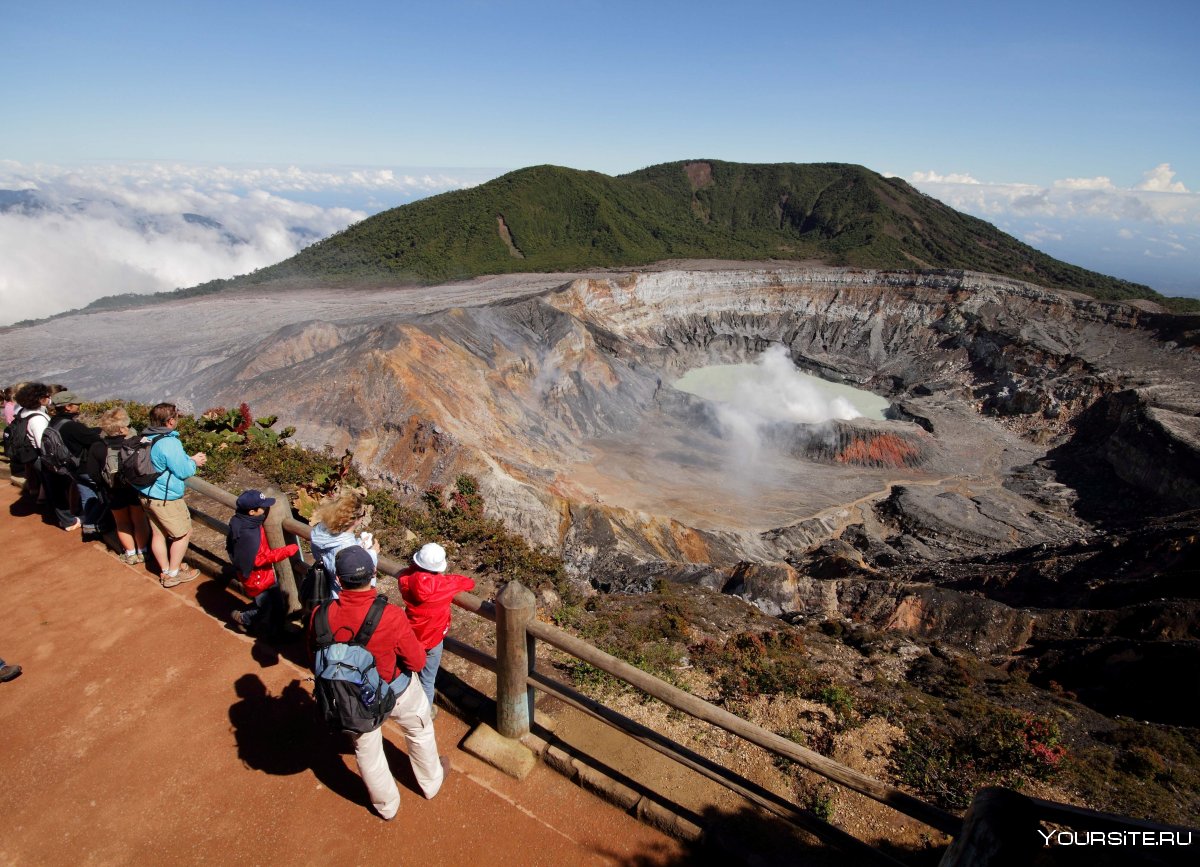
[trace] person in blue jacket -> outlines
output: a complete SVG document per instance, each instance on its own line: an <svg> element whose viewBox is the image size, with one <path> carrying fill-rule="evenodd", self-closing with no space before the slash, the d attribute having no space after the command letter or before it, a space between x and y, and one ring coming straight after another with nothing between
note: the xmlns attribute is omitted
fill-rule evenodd
<svg viewBox="0 0 1200 867"><path fill-rule="evenodd" d="M160 568L160 583L165 589L196 579L199 571L182 563L189 545L192 528L189 509L183 499L186 490L184 482L206 464L206 456L202 451L188 457L176 431L179 415L175 404L159 403L151 409L148 428L142 434L143 440L153 439L150 455L154 468L160 473L154 483L139 490L151 530L151 550Z"/></svg>

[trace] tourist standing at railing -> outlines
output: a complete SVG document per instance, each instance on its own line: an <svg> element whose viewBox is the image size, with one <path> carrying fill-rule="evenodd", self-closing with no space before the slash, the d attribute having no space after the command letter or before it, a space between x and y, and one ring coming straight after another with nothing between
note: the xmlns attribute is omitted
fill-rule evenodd
<svg viewBox="0 0 1200 867"><path fill-rule="evenodd" d="M57 474L57 479L65 479L67 487L66 508L61 508L56 504L56 512L59 523L65 530L81 529L84 534L97 533L105 510L105 503L98 493L96 482L84 469L84 458L90 447L101 440L101 430L78 421L81 405L80 400L72 391L64 390L53 395L52 402L56 412L50 423L61 437L69 453L78 461L78 465L66 466L66 475Z"/></svg>
<svg viewBox="0 0 1200 867"><path fill-rule="evenodd" d="M331 579L330 595L333 599L338 597L341 587L336 575L335 558L338 552L351 545L360 545L367 551L373 562L377 564L380 545L365 529L370 523L371 509L362 493L356 490L347 489L340 492L334 497L323 500L314 511L310 520L312 526L310 542L313 558L321 561Z"/></svg>
<svg viewBox="0 0 1200 867"><path fill-rule="evenodd" d="M412 556L412 566L398 574L397 581L406 606L405 612L416 636L426 650L426 661L419 674L419 679L432 707L434 700L436 679L443 652L445 637L451 624L451 602L456 593L473 591L475 583L471 577L455 574L445 574L448 567L445 549L437 543L427 543Z"/></svg>
<svg viewBox="0 0 1200 867"><path fill-rule="evenodd" d="M204 466L207 457L202 451L188 457L176 432L179 414L175 404L159 403L150 410L150 425L142 436L143 441L155 438L150 453L152 464L159 474L154 483L138 489L151 527L151 548L160 569L160 583L165 589L196 579L199 571L182 563L189 545L192 528L190 513L183 499L186 489L184 482Z"/></svg>
<svg viewBox="0 0 1200 867"><path fill-rule="evenodd" d="M26 481L21 493L41 506L48 500L49 492L42 484L40 462L41 436L50 422L49 407L52 392L49 386L43 383L26 383L17 391L16 400L21 408L14 418L14 426L18 429L14 443L14 461L19 464Z"/></svg>
<svg viewBox="0 0 1200 867"><path fill-rule="evenodd" d="M400 606L387 603L375 630L366 644L380 677L392 685L397 695L395 704L389 716L400 725L415 779L425 797L431 800L443 785L446 769L438 755L430 705L415 674L424 665L425 654ZM341 596L327 603L329 630L336 641L345 641L357 634L377 596L372 587L375 577L375 559L361 546L353 545L340 550L335 557L335 570L342 588ZM356 761L374 807L385 820L393 819L400 806L400 794L383 748L382 726L364 734L350 733L354 740ZM315 646L313 623L321 610L315 608L309 627L310 652Z"/></svg>
<svg viewBox="0 0 1200 867"><path fill-rule="evenodd" d="M86 474L94 481L112 516L118 541L123 551L119 558L127 564L142 563L149 552L150 531L139 495L120 475L115 449L138 434L129 427L130 419L124 407L115 407L103 413L98 421L102 439L90 447L84 461Z"/></svg>
<svg viewBox="0 0 1200 867"><path fill-rule="evenodd" d="M19 407L14 398L15 392L15 387L5 387L3 390L3 403L4 423L6 426L11 424Z"/></svg>
<svg viewBox="0 0 1200 867"><path fill-rule="evenodd" d="M277 501L251 488L243 492L236 501L236 512L231 518L226 540L226 551L246 594L253 598L254 604L247 609L232 612L232 621L239 630L246 631L256 626L270 630L277 628L282 620L284 605L272 564L296 555L300 549L294 542L275 549L270 546L264 525L268 511Z"/></svg>

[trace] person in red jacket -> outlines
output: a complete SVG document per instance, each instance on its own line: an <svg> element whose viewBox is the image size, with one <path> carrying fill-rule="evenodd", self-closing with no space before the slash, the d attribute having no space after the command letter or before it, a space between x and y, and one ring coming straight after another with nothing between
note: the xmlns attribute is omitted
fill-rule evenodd
<svg viewBox="0 0 1200 867"><path fill-rule="evenodd" d="M416 781L427 799L432 799L442 787L447 767L438 754L430 705L414 673L425 664L425 653L402 609L389 603L384 609L379 623L365 647L373 656L379 676L391 684L398 696L390 717L400 725ZM376 566L369 553L357 544L338 550L334 567L342 588L339 597L328 603L329 628L335 640L346 641L357 633L377 595L370 583L375 576ZM374 807L385 820L392 820L399 809L400 794L383 749L383 736L381 727L370 732L354 735L356 761ZM314 610L308 631L310 663L315 659L313 625L319 607Z"/></svg>
<svg viewBox="0 0 1200 867"><path fill-rule="evenodd" d="M476 584L471 577L455 574L445 574L448 566L445 549L437 543L427 543L412 556L412 566L397 575L398 585L406 605L405 612L414 632L426 651L425 663L420 670L419 679L429 701L433 705L436 679L444 647L444 639L451 623L451 602L456 593L473 590Z"/></svg>
<svg viewBox="0 0 1200 867"><path fill-rule="evenodd" d="M232 619L235 627L244 632L257 624L266 624L268 628L278 626L283 614L283 600L277 585L273 565L298 553L298 544L291 544L278 548L270 548L264 525L268 510L276 501L257 490L250 489L243 492L237 499L236 512L231 518L226 543L227 553L246 594L253 598L255 604L247 609L233 612Z"/></svg>

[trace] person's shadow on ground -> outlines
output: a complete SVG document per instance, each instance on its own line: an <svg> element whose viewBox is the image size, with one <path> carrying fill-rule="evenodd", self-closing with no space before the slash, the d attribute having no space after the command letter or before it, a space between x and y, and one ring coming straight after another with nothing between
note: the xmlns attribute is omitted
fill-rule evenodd
<svg viewBox="0 0 1200 867"><path fill-rule="evenodd" d="M285 687L279 696L271 696L259 675L246 673L235 682L234 689L239 698L229 709L229 717L240 759L246 767L274 775L294 775L311 769L318 780L331 791L355 803L369 808L370 801L362 780L348 765L344 756L353 754L352 742L345 734L331 731L319 716L315 700L301 685L299 680L294 680ZM400 785L419 793L407 756L384 738L385 750Z"/></svg>
<svg viewBox="0 0 1200 867"><path fill-rule="evenodd" d="M360 778L347 767L342 757L350 744L342 734L330 732L318 717L315 701L296 679L285 687L279 696L271 696L263 682L256 674L245 674L233 684L240 699L229 708L229 716L240 759L246 767L274 775L293 775L311 769L319 781L332 791L354 802L369 806L365 789Z"/></svg>

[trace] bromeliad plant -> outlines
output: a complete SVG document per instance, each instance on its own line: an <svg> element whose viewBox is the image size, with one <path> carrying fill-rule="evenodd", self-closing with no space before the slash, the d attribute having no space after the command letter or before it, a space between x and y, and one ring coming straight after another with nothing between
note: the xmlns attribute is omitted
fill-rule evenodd
<svg viewBox="0 0 1200 867"><path fill-rule="evenodd" d="M246 443L261 445L277 446L296 433L294 427L287 427L277 432L273 428L278 419L277 415L254 419L248 405L244 402L235 409L226 409L222 407L207 409L196 421L196 428L218 447Z"/></svg>

